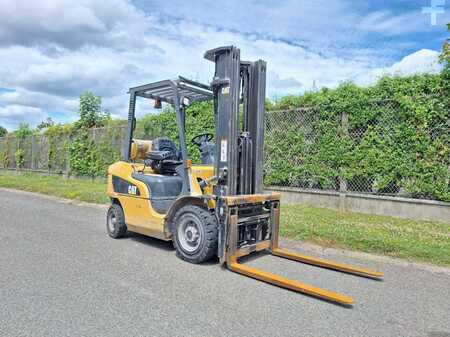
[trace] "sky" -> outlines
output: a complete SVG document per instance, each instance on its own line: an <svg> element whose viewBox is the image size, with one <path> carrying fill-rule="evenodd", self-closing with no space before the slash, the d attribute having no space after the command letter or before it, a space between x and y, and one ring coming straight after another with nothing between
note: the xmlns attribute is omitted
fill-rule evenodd
<svg viewBox="0 0 450 337"><path fill-rule="evenodd" d="M22 122L34 126L49 116L58 123L72 122L77 119L79 95L87 90L101 96L103 109L109 111L114 118L126 118L128 102L127 88L180 75L207 83L212 79L213 64L203 58L204 51L215 47L234 44L241 49L241 59L248 60L264 59L268 63L267 94L273 100L287 94L300 94L313 88L332 87L349 80L361 85L371 85L383 74L403 75L440 72L441 66L437 60L443 41L449 36L445 26L450 20L450 0L379 0L365 1L337 0L266 0L229 0L225 2L201 0L142 1L113 0L105 1L83 0L76 1L52 0L29 1L25 0L0 0L0 125L12 131ZM443 12L436 15L436 25L432 24L430 14L422 13L422 8L431 6L431 1ZM151 105L140 102L138 116L152 111Z"/></svg>

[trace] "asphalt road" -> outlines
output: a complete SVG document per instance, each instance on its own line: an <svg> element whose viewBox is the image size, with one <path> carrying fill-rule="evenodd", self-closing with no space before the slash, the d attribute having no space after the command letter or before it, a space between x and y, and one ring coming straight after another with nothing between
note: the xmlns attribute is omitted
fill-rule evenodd
<svg viewBox="0 0 450 337"><path fill-rule="evenodd" d="M58 336L172 336L240 336L368 336L372 337L413 336L450 337L450 272L439 270L426 270L409 265L370 259L365 261L340 255L327 257L379 269L386 273L385 281L380 282L312 267L270 256L252 259L249 264L296 279L308 282L353 296L358 302L353 308L347 308L272 286L222 269L218 264L192 265L177 259L171 244L133 234L122 240L112 240L105 234L105 209L86 205L82 206L22 192L13 192L0 189L0 336Z"/></svg>

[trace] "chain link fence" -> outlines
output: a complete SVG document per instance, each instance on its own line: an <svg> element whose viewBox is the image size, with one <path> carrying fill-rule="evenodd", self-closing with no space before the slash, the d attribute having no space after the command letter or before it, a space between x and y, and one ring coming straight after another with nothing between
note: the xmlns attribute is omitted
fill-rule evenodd
<svg viewBox="0 0 450 337"><path fill-rule="evenodd" d="M368 105L358 109L357 113L344 111L336 112L332 105L296 109L285 111L269 111L266 118L265 155L265 184L273 186L298 187L304 189L362 193L450 201L450 124L449 113L440 114L424 111L422 115L412 113L408 106L394 100L371 101Z"/></svg>
<svg viewBox="0 0 450 337"><path fill-rule="evenodd" d="M414 114L401 102L393 100L382 100L371 102L352 111L338 111L331 105L308 107L279 111L268 111L266 117L264 182L266 186L280 186L314 190L366 193L373 194L450 201L450 140L450 123L449 114L435 114L424 111L422 115ZM70 148L76 136L61 134L56 136L34 135L21 140L11 136L0 138L0 167L4 168L68 174L76 163L70 161ZM95 145L99 156L98 163L105 166L117 160L123 155L126 126L91 129L87 136ZM149 139L161 136L177 137L174 125L168 131L160 125L144 128L138 125L134 138Z"/></svg>
<svg viewBox="0 0 450 337"><path fill-rule="evenodd" d="M70 175L71 170L71 165L75 164L70 162L70 148L77 136L71 133L60 133L55 135L36 134L23 139L10 135L0 138L0 168L6 169ZM93 128L88 131L87 136L88 140L94 144L99 154L101 162L109 164L113 162L122 156L126 131L126 127L112 127L110 128Z"/></svg>

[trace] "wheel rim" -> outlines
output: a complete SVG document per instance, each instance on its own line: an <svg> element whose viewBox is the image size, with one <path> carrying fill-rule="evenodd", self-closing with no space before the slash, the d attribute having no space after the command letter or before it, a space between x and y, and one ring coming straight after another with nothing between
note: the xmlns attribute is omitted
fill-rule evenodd
<svg viewBox="0 0 450 337"><path fill-rule="evenodd" d="M180 245L183 250L188 253L193 253L198 250L201 244L203 237L200 221L196 217L191 215L186 215L181 221L178 227L177 234Z"/></svg>
<svg viewBox="0 0 450 337"><path fill-rule="evenodd" d="M116 227L117 219L116 215L112 212L111 211L108 217L108 227L111 233L113 233L114 232Z"/></svg>

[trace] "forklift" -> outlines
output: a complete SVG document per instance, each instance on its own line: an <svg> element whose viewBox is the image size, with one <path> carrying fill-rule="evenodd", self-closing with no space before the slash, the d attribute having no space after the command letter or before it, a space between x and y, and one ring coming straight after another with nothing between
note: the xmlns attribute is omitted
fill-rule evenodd
<svg viewBox="0 0 450 337"><path fill-rule="evenodd" d="M271 284L347 306L355 304L353 298L241 264L240 259L254 252L268 251L273 255L308 264L379 280L384 275L379 272L300 254L279 248L280 193L263 193L263 158L266 70L266 62L259 60L254 62L240 61L240 50L232 45L206 51L204 57L215 64L215 72L211 84L207 85L181 77L174 80L166 80L130 88L128 123L124 160L112 164L108 169L108 195L112 203L107 213L107 232L111 238L121 238L129 231L173 242L177 255L188 262L199 263L216 258L230 270ZM136 124L135 111L137 96L155 101L155 107L161 107L162 101L174 107L178 128L179 148L170 138L162 137L151 140L133 139ZM193 164L188 154L185 124L187 108L196 102L213 100L215 120L215 134L205 133L196 136L190 141L197 146L201 154L201 164Z"/></svg>

